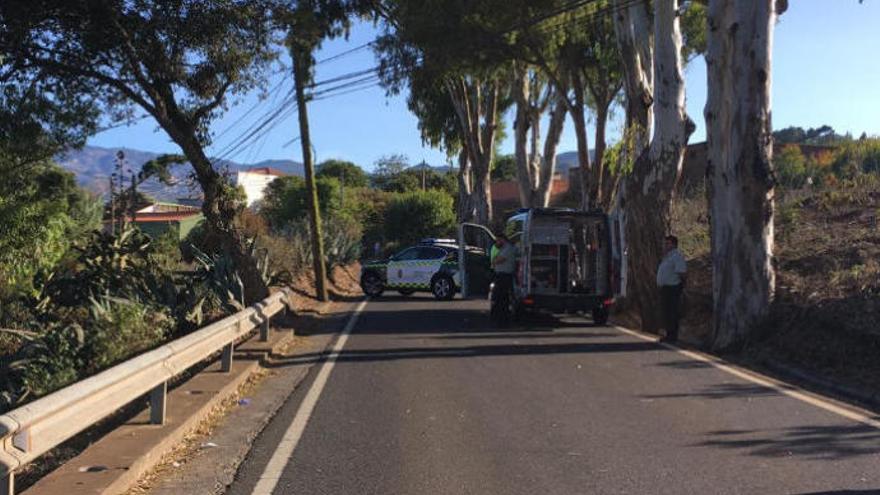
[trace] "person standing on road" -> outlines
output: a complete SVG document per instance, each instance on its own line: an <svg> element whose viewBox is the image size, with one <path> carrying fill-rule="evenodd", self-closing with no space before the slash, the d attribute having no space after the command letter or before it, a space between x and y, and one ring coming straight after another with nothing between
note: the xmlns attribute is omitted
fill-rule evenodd
<svg viewBox="0 0 880 495"><path fill-rule="evenodd" d="M675 343L678 338L680 313L679 308L682 291L685 285L687 268L685 258L678 249L678 240L676 236L668 235L664 241L664 255L658 267L656 281L660 293L662 317L662 322L666 332L665 336L661 341Z"/></svg>
<svg viewBox="0 0 880 495"><path fill-rule="evenodd" d="M495 287L493 291L493 305L500 303L502 306L508 304L511 294L513 286L513 278L516 265L516 248L510 241L504 233L499 233L495 239L495 246L497 250L495 255L491 262L494 273L494 279Z"/></svg>

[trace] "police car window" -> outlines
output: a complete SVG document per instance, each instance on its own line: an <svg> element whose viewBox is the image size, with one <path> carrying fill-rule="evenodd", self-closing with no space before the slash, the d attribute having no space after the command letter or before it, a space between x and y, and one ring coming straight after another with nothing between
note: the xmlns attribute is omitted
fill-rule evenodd
<svg viewBox="0 0 880 495"><path fill-rule="evenodd" d="M442 249L427 247L419 248L419 259L430 260L442 259L446 256L446 252Z"/></svg>
<svg viewBox="0 0 880 495"><path fill-rule="evenodd" d="M406 261L419 259L419 254L420 248L409 248L395 255L394 259L397 261Z"/></svg>

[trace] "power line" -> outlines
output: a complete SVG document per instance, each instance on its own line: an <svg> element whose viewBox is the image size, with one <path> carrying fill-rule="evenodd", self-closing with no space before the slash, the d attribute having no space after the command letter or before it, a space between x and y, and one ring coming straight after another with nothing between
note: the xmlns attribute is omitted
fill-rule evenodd
<svg viewBox="0 0 880 495"><path fill-rule="evenodd" d="M377 65L373 68L351 72L307 85L306 89L314 89L330 84L340 83L334 86L309 94L310 99L314 101L323 100L372 88L380 85L379 71L381 67ZM296 103L291 90L280 107L273 112L267 112L261 120L252 124L249 128L222 151L217 161L224 160L237 155L243 147L247 147L265 138L268 133L297 109ZM646 0L628 0L620 4L609 4L605 7L547 26L543 26L540 30L547 30L584 21L595 21L601 16L628 8ZM499 36L539 24L547 20L578 9L601 0L574 0L552 11L501 32ZM318 62L318 64L332 61L356 52L374 44L374 40ZM290 145L293 141L284 144Z"/></svg>
<svg viewBox="0 0 880 495"><path fill-rule="evenodd" d="M315 65L319 65L333 61L344 57L357 52L374 45L376 42L375 40L370 42L366 43L340 53L321 60L317 61Z"/></svg>

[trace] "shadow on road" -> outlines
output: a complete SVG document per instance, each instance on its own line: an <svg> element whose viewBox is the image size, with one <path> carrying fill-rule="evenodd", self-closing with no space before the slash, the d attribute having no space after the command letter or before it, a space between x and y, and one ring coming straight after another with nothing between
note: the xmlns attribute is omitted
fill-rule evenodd
<svg viewBox="0 0 880 495"><path fill-rule="evenodd" d="M722 399L748 397L751 398L780 396L781 394L774 390L763 386L750 384L723 383L704 388L698 391L666 394L653 394L640 396L640 398L647 399L666 399L689 398L714 399Z"/></svg>
<svg viewBox="0 0 880 495"><path fill-rule="evenodd" d="M427 347L414 347L383 349L344 350L336 357L335 362L367 362L412 359L459 358L474 357L511 356L601 353L610 353L655 351L661 349L657 344L646 342L617 342L615 343L578 343L556 344L514 345L493 345L431 348ZM322 361L329 356L328 351L301 355L275 363L274 367L312 363Z"/></svg>
<svg viewBox="0 0 880 495"><path fill-rule="evenodd" d="M539 331L530 328L525 331L513 332L501 331L494 333L479 333L464 335L460 334L432 337L436 340L480 340L503 339L509 340L528 339L568 339L572 340L583 339L606 338L616 338L621 336L621 334L605 332L575 333L551 333L553 330ZM414 338L424 338L422 337L411 337Z"/></svg>
<svg viewBox="0 0 880 495"><path fill-rule="evenodd" d="M870 426L861 424L848 426L799 426L776 431L746 430L731 430L712 432L708 434L710 439L699 443L694 446L730 449L746 449L750 455L775 458L796 456L819 460L839 460L862 456L875 456L880 454L880 431ZM879 493L870 491L822 492L823 493Z"/></svg>

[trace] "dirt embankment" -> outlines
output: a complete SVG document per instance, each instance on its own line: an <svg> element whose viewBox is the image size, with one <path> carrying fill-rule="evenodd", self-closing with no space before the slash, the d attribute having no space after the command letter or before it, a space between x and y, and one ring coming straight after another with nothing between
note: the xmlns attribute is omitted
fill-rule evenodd
<svg viewBox="0 0 880 495"><path fill-rule="evenodd" d="M769 318L737 356L760 363L772 362L795 367L823 377L872 391L880 391L880 231L877 224L880 211L880 177L866 176L859 180L820 190L779 191L775 218L776 238L774 263L777 270L776 297ZM704 195L698 194L676 201L673 208L675 229L690 266L687 292L688 313L683 322L682 333L683 340L698 346L706 346L711 338L712 287L708 216Z"/></svg>

